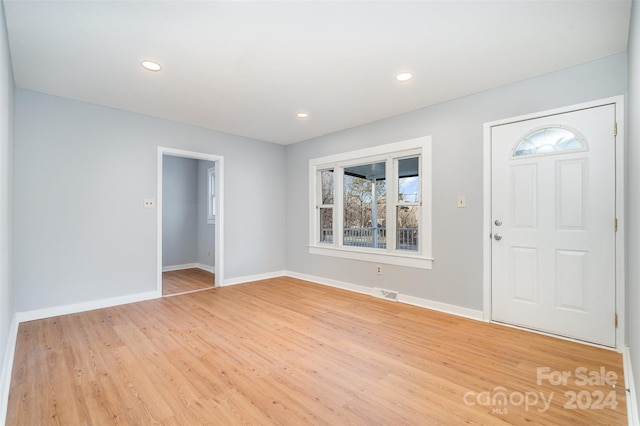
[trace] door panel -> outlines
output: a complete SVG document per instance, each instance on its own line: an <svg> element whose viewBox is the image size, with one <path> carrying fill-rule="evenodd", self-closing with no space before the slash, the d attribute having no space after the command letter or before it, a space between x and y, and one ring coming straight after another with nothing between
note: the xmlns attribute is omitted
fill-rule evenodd
<svg viewBox="0 0 640 426"><path fill-rule="evenodd" d="M557 223L558 229L577 229L586 230L586 225L585 220L587 215L585 210L587 206L586 199L586 195L588 192L588 175L587 162L584 158L580 160L562 161L558 161L556 167L556 174L557 178L556 189Z"/></svg>
<svg viewBox="0 0 640 426"><path fill-rule="evenodd" d="M515 201L513 204L513 226L519 228L526 228L533 229L537 228L537 199L537 185L538 181L537 174L537 164L524 164L511 167L513 186L512 196Z"/></svg>
<svg viewBox="0 0 640 426"><path fill-rule="evenodd" d="M615 346L615 169L615 105L597 107L496 126L492 128L492 244L492 320L498 321L609 346Z"/></svg>
<svg viewBox="0 0 640 426"><path fill-rule="evenodd" d="M556 286L558 291L557 298L557 307L563 309L579 310L586 313L585 299L584 274L586 267L587 252L581 251L556 250Z"/></svg>
<svg viewBox="0 0 640 426"><path fill-rule="evenodd" d="M538 253L536 248L511 247L511 254L512 271L511 278L513 281L513 293L512 298L516 300L537 304L538 300L538 281L537 277L538 265Z"/></svg>

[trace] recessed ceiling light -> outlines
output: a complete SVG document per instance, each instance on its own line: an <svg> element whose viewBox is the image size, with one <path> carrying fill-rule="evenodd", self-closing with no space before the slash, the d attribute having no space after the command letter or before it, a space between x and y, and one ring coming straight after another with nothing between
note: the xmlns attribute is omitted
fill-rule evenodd
<svg viewBox="0 0 640 426"><path fill-rule="evenodd" d="M141 61L141 66L147 70L150 71L155 72L160 71L162 67L161 66L160 64L154 61L148 60L145 60Z"/></svg>
<svg viewBox="0 0 640 426"><path fill-rule="evenodd" d="M396 80L403 82L410 80L413 76L413 74L409 72L401 72L403 73L399 73L396 77Z"/></svg>
<svg viewBox="0 0 640 426"><path fill-rule="evenodd" d="M301 119L305 119L309 117L309 114L305 112L300 112L296 114L296 117Z"/></svg>

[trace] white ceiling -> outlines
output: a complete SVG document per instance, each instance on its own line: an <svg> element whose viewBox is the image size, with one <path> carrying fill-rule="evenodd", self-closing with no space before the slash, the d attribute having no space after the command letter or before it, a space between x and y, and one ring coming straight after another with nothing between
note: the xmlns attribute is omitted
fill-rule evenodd
<svg viewBox="0 0 640 426"><path fill-rule="evenodd" d="M340 1L60 1L4 0L16 86L41 92L283 144L294 143L625 51L627 47L631 0L547 1ZM155 59L165 67L158 74L145 71L139 65L142 59ZM413 71L415 78L403 84L393 79L399 71ZM299 111L309 112L310 118L302 120L294 116Z"/></svg>

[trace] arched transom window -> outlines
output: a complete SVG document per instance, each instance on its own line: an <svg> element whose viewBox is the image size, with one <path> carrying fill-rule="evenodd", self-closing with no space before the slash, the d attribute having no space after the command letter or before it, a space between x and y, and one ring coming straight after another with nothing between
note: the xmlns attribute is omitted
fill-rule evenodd
<svg viewBox="0 0 640 426"><path fill-rule="evenodd" d="M584 151L588 149L586 141L578 132L562 126L551 126L534 130L518 141L513 151L513 157L517 157L535 155L548 155L579 151Z"/></svg>

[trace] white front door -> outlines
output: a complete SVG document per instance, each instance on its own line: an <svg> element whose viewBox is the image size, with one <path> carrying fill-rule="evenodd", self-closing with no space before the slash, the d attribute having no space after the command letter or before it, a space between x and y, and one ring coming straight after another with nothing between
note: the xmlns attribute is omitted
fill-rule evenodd
<svg viewBox="0 0 640 426"><path fill-rule="evenodd" d="M492 305L491 310L492 320L613 347L616 343L615 266L615 105L611 104L496 126L491 128L492 170Z"/></svg>

